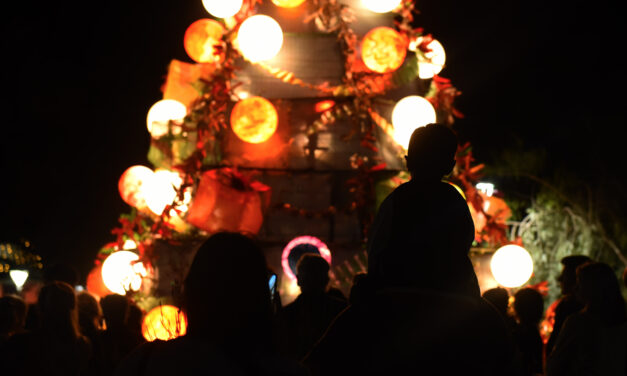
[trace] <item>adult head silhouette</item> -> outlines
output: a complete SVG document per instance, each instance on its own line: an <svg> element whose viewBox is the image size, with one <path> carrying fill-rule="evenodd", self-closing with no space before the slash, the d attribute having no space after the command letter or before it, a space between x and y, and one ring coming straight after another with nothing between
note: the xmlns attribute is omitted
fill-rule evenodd
<svg viewBox="0 0 627 376"><path fill-rule="evenodd" d="M437 123L431 123L423 127L419 127L412 133L408 147L408 152L405 158L407 167L413 178L419 178L422 180L434 180L438 181L444 176L451 172L455 164L455 156L457 149L457 137L451 129L443 124Z"/></svg>
<svg viewBox="0 0 627 376"><path fill-rule="evenodd" d="M577 270L577 283L576 292L581 301L585 304L584 310L602 319L607 325L614 325L622 323L627 319L626 314L625 301L621 293L617 277L611 267L605 263L595 262L591 262L581 265Z"/></svg>
<svg viewBox="0 0 627 376"><path fill-rule="evenodd" d="M126 321L127 320L129 303L127 297L117 294L110 294L101 298L100 303L105 321L107 330L116 330L125 327Z"/></svg>
<svg viewBox="0 0 627 376"><path fill-rule="evenodd" d="M329 280L329 264L321 255L312 253L306 253L302 255L297 264L297 283L300 288L302 293L325 293Z"/></svg>
<svg viewBox="0 0 627 376"><path fill-rule="evenodd" d="M89 337L101 329L103 316L101 307L98 301L91 293L84 291L77 294L78 315L81 332Z"/></svg>
<svg viewBox="0 0 627 376"><path fill-rule="evenodd" d="M40 291L38 303L40 309L42 322L42 329L46 332L53 334L60 339L70 339L74 340L80 336L80 332L78 324L78 314L75 293L73 287L67 283L59 281L55 281L44 285Z"/></svg>
<svg viewBox="0 0 627 376"><path fill-rule="evenodd" d="M563 295L567 295L575 293L576 279L576 272L578 267L583 264L592 261L588 256L582 255L571 255L565 257L561 259L562 269L560 274L557 279L560 285L561 290Z"/></svg>
<svg viewBox="0 0 627 376"><path fill-rule="evenodd" d="M26 312L27 306L23 299L15 295L8 295L0 297L0 343L5 340L13 334L22 330L23 330L25 324Z"/></svg>
<svg viewBox="0 0 627 376"><path fill-rule="evenodd" d="M491 303L502 315L507 316L508 312L509 300L509 295L508 291L504 288L500 287L497 287L486 290L482 295L483 298Z"/></svg>
<svg viewBox="0 0 627 376"><path fill-rule="evenodd" d="M524 325L537 326L542 318L544 310L544 301L542 295L536 290L532 288L524 288L517 291L514 295L513 309L519 322Z"/></svg>

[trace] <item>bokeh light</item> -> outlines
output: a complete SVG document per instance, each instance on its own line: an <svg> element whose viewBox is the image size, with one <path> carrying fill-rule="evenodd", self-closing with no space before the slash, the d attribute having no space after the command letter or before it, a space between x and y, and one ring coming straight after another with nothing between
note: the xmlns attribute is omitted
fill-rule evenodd
<svg viewBox="0 0 627 376"><path fill-rule="evenodd" d="M364 36L361 46L361 53L362 59L367 68L375 72L382 73L391 72L399 68L404 61L407 51L407 43L406 38L392 28L386 27L378 27L371 30Z"/></svg>
<svg viewBox="0 0 627 376"><path fill-rule="evenodd" d="M88 292L100 298L101 298L112 293L112 291L107 288L102 278L102 266L98 265L93 268L89 273L86 279L86 288Z"/></svg>
<svg viewBox="0 0 627 376"><path fill-rule="evenodd" d="M242 6L243 0L202 0L202 3L206 11L212 15L218 18L224 18L231 17L238 13Z"/></svg>
<svg viewBox="0 0 627 376"><path fill-rule="evenodd" d="M296 257L290 257L293 250L300 249L304 253L318 253L331 265L332 260L330 251L325 243L316 237L306 235L304 236L300 236L293 239L284 247L282 254L282 266L284 273L288 278L290 280L296 280L296 276L291 268L295 265L290 265L290 259L296 259Z"/></svg>
<svg viewBox="0 0 627 376"><path fill-rule="evenodd" d="M362 0L362 5L367 9L373 12L380 13L386 13L394 10L400 5L402 0Z"/></svg>
<svg viewBox="0 0 627 376"><path fill-rule="evenodd" d="M171 205L175 199L177 195L176 189L180 188L183 180L177 172L164 169L157 169L154 173L150 185L146 186L144 195L148 208L155 214L160 216L163 212L167 205Z"/></svg>
<svg viewBox="0 0 627 376"><path fill-rule="evenodd" d="M192 23L187 29L184 35L184 48L189 57L198 63L215 63L221 61L223 56L215 47L221 42L222 36L224 32L224 27L217 21L210 19L201 19Z"/></svg>
<svg viewBox="0 0 627 376"><path fill-rule="evenodd" d="M283 43L283 33L279 24L271 17L264 15L254 15L243 21L238 30L236 41L239 50L245 58L252 62L256 62L270 59L276 56L279 52Z"/></svg>
<svg viewBox="0 0 627 376"><path fill-rule="evenodd" d="M169 132L169 125L170 121L182 123L187 113L187 109L185 105L175 100L169 99L163 99L153 104L148 112L146 121L148 130L153 138L159 138L165 135Z"/></svg>
<svg viewBox="0 0 627 376"><path fill-rule="evenodd" d="M293 8L298 6L305 2L305 0L272 0L272 2L276 5L280 7L289 8Z"/></svg>
<svg viewBox="0 0 627 376"><path fill-rule="evenodd" d="M418 52L417 54L418 64L418 74L420 79L429 79L440 72L443 68L446 60L446 56L445 51L441 43L435 39L433 39L425 46L430 51L422 53ZM409 49L415 51L422 42L423 44L424 37L418 37L415 42L411 43Z"/></svg>
<svg viewBox="0 0 627 376"><path fill-rule="evenodd" d="M122 295L125 295L127 291L138 291L142 283L142 278L146 276L147 272L142 262L138 262L139 257L136 253L122 250L110 254L104 261L102 265L102 279L106 287L114 293Z"/></svg>
<svg viewBox="0 0 627 376"><path fill-rule="evenodd" d="M394 127L394 133L393 138L397 143L407 150L410 138L413 132L416 128L424 126L430 123L436 122L436 113L432 104L426 99L420 96L412 95L404 98L397 102L392 113L392 123Z"/></svg>
<svg viewBox="0 0 627 376"><path fill-rule="evenodd" d="M230 117L231 127L234 133L241 139L246 142L257 144L267 141L275 132L278 126L278 115L274 106L267 100L261 97L250 97L240 101L234 107Z"/></svg>
<svg viewBox="0 0 627 376"><path fill-rule="evenodd" d="M27 279L28 279L29 273L27 270L11 269L9 273L11 279L14 283L18 291L21 291L22 288Z"/></svg>
<svg viewBox="0 0 627 376"><path fill-rule="evenodd" d="M169 305L160 305L150 310L146 315L142 323L142 334L147 341L153 341L157 339L166 341L186 334L187 324L187 319L183 312L179 310L179 308Z"/></svg>
<svg viewBox="0 0 627 376"><path fill-rule="evenodd" d="M492 273L496 281L503 286L511 288L518 287L522 285L529 280L533 272L533 262L531 257L527 250L520 246L512 244L508 244L500 248L493 254L490 265Z"/></svg>
<svg viewBox="0 0 627 376"><path fill-rule="evenodd" d="M121 198L129 205L141 211L145 211L148 207L147 206L145 194L146 186L150 185L154 177L154 172L150 168L140 165L136 165L128 168L121 176L118 183L118 187Z"/></svg>

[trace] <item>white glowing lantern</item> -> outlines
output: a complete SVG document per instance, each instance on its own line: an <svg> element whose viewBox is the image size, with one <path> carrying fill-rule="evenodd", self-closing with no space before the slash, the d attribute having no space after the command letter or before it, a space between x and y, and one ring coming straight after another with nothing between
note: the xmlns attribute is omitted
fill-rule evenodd
<svg viewBox="0 0 627 376"><path fill-rule="evenodd" d="M159 169L154 172L150 185L146 186L143 192L148 208L156 215L161 215L166 207L168 205L172 204L177 194L176 190L181 186L182 180L179 174L175 172L163 169Z"/></svg>
<svg viewBox="0 0 627 376"><path fill-rule="evenodd" d="M137 249L137 245L135 241L131 239L127 239L123 244L122 248L124 249L122 250Z"/></svg>
<svg viewBox="0 0 627 376"><path fill-rule="evenodd" d="M418 62L418 74L420 79L429 79L440 72L443 68L446 60L446 56L445 51L441 43L435 39L434 39L426 45L428 52L420 53L417 54ZM409 50L416 51L421 43L423 43L423 37L419 37L409 45Z"/></svg>
<svg viewBox="0 0 627 376"><path fill-rule="evenodd" d="M181 123L186 115L187 113L187 109L185 105L175 100L169 99L164 99L153 104L149 110L147 116L147 127L152 137L157 138L161 137L167 134L169 129L169 122L171 121Z"/></svg>
<svg viewBox="0 0 627 376"><path fill-rule="evenodd" d="M146 269L142 263L136 261L140 258L136 253L122 250L112 253L106 258L102 265L102 278L106 287L114 293L122 295L125 295L128 290L136 291L140 289L142 282L142 278L147 275Z"/></svg>
<svg viewBox="0 0 627 376"><path fill-rule="evenodd" d="M392 122L394 129L393 139L407 150L410 138L414 130L427 124L436 122L436 113L432 104L423 97L412 95L404 98L397 102L392 113Z"/></svg>
<svg viewBox="0 0 627 376"><path fill-rule="evenodd" d="M513 244L509 244L502 247L497 250L492 257L490 267L493 275L496 281L503 286L511 288L520 286L527 282L531 276L533 271L533 262L529 253L522 247Z"/></svg>
<svg viewBox="0 0 627 376"><path fill-rule="evenodd" d="M242 6L243 0L202 0L203 5L207 12L214 16L218 18L226 18L231 17L238 13Z"/></svg>
<svg viewBox="0 0 627 376"><path fill-rule="evenodd" d="M244 57L252 62L256 62L270 59L276 56L279 52L283 43L283 33L279 24L271 17L264 15L255 15L246 19L240 26L236 40L238 48Z"/></svg>
<svg viewBox="0 0 627 376"><path fill-rule="evenodd" d="M9 274L16 287L19 292L22 288L29 275L29 272L25 270L19 270L15 269L9 271Z"/></svg>
<svg viewBox="0 0 627 376"><path fill-rule="evenodd" d="M369 10L376 13L386 13L392 11L397 8L400 4L402 0L362 0L362 5Z"/></svg>

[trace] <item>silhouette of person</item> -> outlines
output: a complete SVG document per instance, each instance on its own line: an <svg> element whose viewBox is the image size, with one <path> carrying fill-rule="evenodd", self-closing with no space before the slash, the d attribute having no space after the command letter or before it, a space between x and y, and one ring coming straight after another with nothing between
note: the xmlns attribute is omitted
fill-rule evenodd
<svg viewBox="0 0 627 376"><path fill-rule="evenodd" d="M516 325L516 321L509 312L509 300L510 296L507 290L501 287L498 287L486 290L482 295L482 297L493 305L496 310L500 313L505 321L507 325L512 331Z"/></svg>
<svg viewBox="0 0 627 376"><path fill-rule="evenodd" d="M38 303L41 315L41 328L31 332L19 333L12 336L7 343L5 355L12 361L3 363L7 374L34 375L77 375L82 374L86 371L91 355L91 346L89 340L79 332L76 298L73 288L65 282L54 281L43 286L40 292Z"/></svg>
<svg viewBox="0 0 627 376"><path fill-rule="evenodd" d="M209 237L198 249L183 284L184 311L188 321L187 334L168 341L157 340L140 345L116 370L116 375L155 375L190 374L199 375L214 374L237 375L295 375L306 374L306 369L297 363L279 356L274 335L272 306L268 284L268 270L265 258L256 242L244 235L236 233L220 232Z"/></svg>
<svg viewBox="0 0 627 376"><path fill-rule="evenodd" d="M370 293L372 289L371 290L370 282L368 278L368 274L364 272L359 272L354 275L349 295L349 305L358 304L366 300Z"/></svg>
<svg viewBox="0 0 627 376"><path fill-rule="evenodd" d="M103 314L99 303L97 299L87 291L82 291L76 295L77 299L78 315L78 320L81 333L89 339L92 347L92 356L87 369L86 374L93 375L105 375L106 367L104 363L105 355L105 350L102 341L102 330Z"/></svg>
<svg viewBox="0 0 627 376"><path fill-rule="evenodd" d="M382 203L373 224L368 241L368 273L377 286L405 286L409 285L479 298L480 294L477 278L468 255L474 236L474 225L466 201L453 186L440 180L451 172L455 164L455 156L458 144L455 133L443 124L429 124L415 130L411 136L406 157L407 167L411 174L411 180L397 187Z"/></svg>
<svg viewBox="0 0 627 376"><path fill-rule="evenodd" d="M327 293L329 281L329 265L323 257L314 253L304 253L297 264L297 282L300 287L301 292L297 298L280 311L278 320L282 331L281 335L283 351L287 356L300 361L311 349L316 342L320 339L331 322L347 305L345 301Z"/></svg>
<svg viewBox="0 0 627 376"><path fill-rule="evenodd" d="M19 296L13 295L7 295L0 297L0 351L3 346L13 334L22 332L24 329L27 305Z"/></svg>
<svg viewBox="0 0 627 376"><path fill-rule="evenodd" d="M582 255L571 255L561 258L562 270L557 279L560 285L561 291L561 296L554 310L554 321L553 328L545 347L545 358L548 358L554 346L562 326L568 316L579 311L583 308L583 304L578 298L575 293L576 281L576 271L579 266L585 263L592 261L588 256Z"/></svg>
<svg viewBox="0 0 627 376"><path fill-rule="evenodd" d="M517 291L514 295L513 309L517 320L517 324L514 329L514 339L517 345L520 355L520 361L522 369L522 375L527 376L542 374L543 370L543 342L539 330L539 324L542 318L544 310L544 303L543 296L536 290L532 288L524 288Z"/></svg>
<svg viewBox="0 0 627 376"><path fill-rule="evenodd" d="M582 310L569 316L564 323L557 339L553 350L547 359L546 368L546 376L577 375L587 375L622 376L627 374L627 317L625 301L621 294L618 279L610 266L604 263L590 262L580 266L577 270L577 294L585 305Z"/></svg>

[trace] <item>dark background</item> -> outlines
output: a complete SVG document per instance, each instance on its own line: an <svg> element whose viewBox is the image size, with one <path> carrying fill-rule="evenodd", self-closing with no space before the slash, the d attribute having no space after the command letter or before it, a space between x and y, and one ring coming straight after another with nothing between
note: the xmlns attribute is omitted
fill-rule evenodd
<svg viewBox="0 0 627 376"><path fill-rule="evenodd" d="M109 232L116 226L118 216L129 211L116 190L120 173L133 164L145 164L150 139L144 123L148 108L162 96L160 91L170 59L190 61L183 50L183 33L194 20L208 16L199 0L189 1L117 1L93 3L23 2L11 11L3 12L2 37L2 129L0 135L2 198L0 242L28 239L47 263L62 261L73 264L84 278L101 246L115 238ZM625 33L619 10L609 2L555 1L550 2L419 0L416 24L442 42L447 52L447 66L441 73L463 92L456 105L466 116L454 125L462 140L472 142L477 161L497 165L503 150L545 151L547 170L567 170L592 186L608 186L618 208L625 208L623 139L625 74L622 57Z"/></svg>

